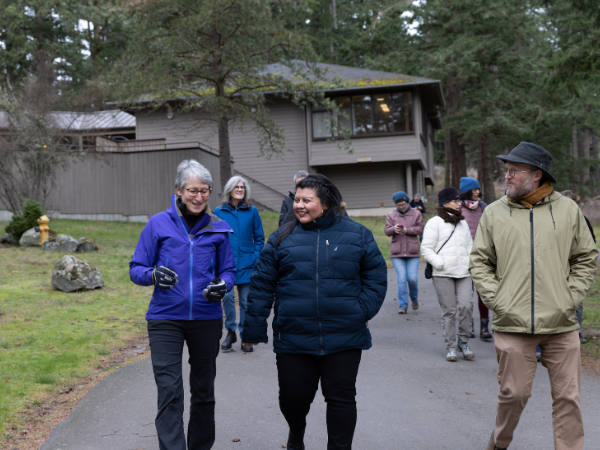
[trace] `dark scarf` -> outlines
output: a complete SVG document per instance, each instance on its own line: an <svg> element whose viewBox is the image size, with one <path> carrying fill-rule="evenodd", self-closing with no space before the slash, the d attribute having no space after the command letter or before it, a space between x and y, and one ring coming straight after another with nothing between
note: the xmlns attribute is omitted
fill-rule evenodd
<svg viewBox="0 0 600 450"><path fill-rule="evenodd" d="M196 234L199 230L203 228L209 223L210 219L210 215L205 213L206 209L196 215L189 213L185 204L179 197L176 203L184 219L184 225L186 225L186 230L188 234L192 235Z"/></svg>
<svg viewBox="0 0 600 450"><path fill-rule="evenodd" d="M444 207L444 206L439 205L434 208L437 210L437 215L441 217L446 223L450 223L456 225L462 220L464 220L464 216L463 216L454 209Z"/></svg>
<svg viewBox="0 0 600 450"><path fill-rule="evenodd" d="M401 209L397 208L398 212L403 215L407 213L411 208L411 206L409 205L403 210L399 210Z"/></svg>

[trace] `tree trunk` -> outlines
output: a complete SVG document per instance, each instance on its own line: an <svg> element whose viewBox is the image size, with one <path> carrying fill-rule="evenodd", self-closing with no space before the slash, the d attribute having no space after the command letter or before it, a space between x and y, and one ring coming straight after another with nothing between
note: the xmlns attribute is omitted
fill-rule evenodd
<svg viewBox="0 0 600 450"><path fill-rule="evenodd" d="M597 137L596 133L592 131L592 157L594 165L593 164L594 182L594 195L598 195L598 189L600 186L600 168L598 158L599 157L598 150L598 146Z"/></svg>
<svg viewBox="0 0 600 450"><path fill-rule="evenodd" d="M220 119L218 126L219 149L220 159L220 179L221 194L223 191L225 185L232 175L231 164L231 156L228 129L228 117L224 117Z"/></svg>
<svg viewBox="0 0 600 450"><path fill-rule="evenodd" d="M494 181L493 166L492 156L486 139L484 137L481 141L479 149L480 153L480 160L481 170L480 179L482 184L483 198L484 201L489 204L496 200Z"/></svg>
<svg viewBox="0 0 600 450"><path fill-rule="evenodd" d="M444 151L445 149L445 168L444 187L450 186L451 177L452 159L452 155L450 137L449 131L445 136Z"/></svg>
<svg viewBox="0 0 600 450"><path fill-rule="evenodd" d="M590 155L590 130L587 126L584 130L584 135L583 146L584 144L583 153L583 157L585 160L583 171L584 169L583 178L583 182L585 185L589 181L590 167L589 163Z"/></svg>
<svg viewBox="0 0 600 450"><path fill-rule="evenodd" d="M466 160L465 149L464 145L460 143L460 136L455 128L450 131L450 136L452 159L450 182L449 186L452 186L458 189L460 185L460 178L461 178L467 175Z"/></svg>
<svg viewBox="0 0 600 450"><path fill-rule="evenodd" d="M578 137L577 126L573 124L572 133L572 154L575 159L579 159L578 142Z"/></svg>

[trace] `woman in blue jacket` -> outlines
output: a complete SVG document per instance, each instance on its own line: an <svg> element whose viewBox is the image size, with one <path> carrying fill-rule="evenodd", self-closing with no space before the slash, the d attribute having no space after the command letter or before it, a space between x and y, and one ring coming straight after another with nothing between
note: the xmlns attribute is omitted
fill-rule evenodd
<svg viewBox="0 0 600 450"><path fill-rule="evenodd" d="M227 291L233 288L236 270L228 233L232 231L226 222L211 214L208 201L212 188L212 178L207 169L194 160L185 160L178 166L175 184L177 195L172 195L170 209L150 218L141 235L130 264L130 278L134 283L144 286L154 285L153 295L146 315L153 368L158 394L158 412L155 420L160 450L209 450L215 441L214 399L214 381L216 373L216 362L223 325L221 301ZM187 447L183 424L184 396L182 374L182 353L185 341L189 350L191 403Z"/></svg>
<svg viewBox="0 0 600 450"><path fill-rule="evenodd" d="M285 224L270 237L253 271L242 337L244 344L267 342L267 319L274 301L273 337L278 371L280 408L290 428L287 446L289 450L305 449L303 440L307 414L320 382L327 405L328 450L351 449L356 420L355 384L362 351L371 347L371 337L367 322L376 315L382 305L387 289L386 264L370 231L363 226L338 214L342 197L337 188L327 177L318 174L309 176L298 183L293 204L296 219Z"/></svg>
<svg viewBox="0 0 600 450"><path fill-rule="evenodd" d="M223 301L223 307L225 311L225 327L228 333L221 345L221 351L230 352L233 344L237 341L236 328L242 333L243 322L247 304L247 298L250 287L250 280L253 269L264 245L265 241L261 218L257 209L250 203L250 187L244 178L235 175L225 185L222 204L215 209L215 214L228 223L233 232L229 234L236 264L237 273L235 283L238 291L239 305L239 326L236 322L236 312L234 291L232 290L226 295ZM254 347L242 345L241 349L245 352L252 352Z"/></svg>

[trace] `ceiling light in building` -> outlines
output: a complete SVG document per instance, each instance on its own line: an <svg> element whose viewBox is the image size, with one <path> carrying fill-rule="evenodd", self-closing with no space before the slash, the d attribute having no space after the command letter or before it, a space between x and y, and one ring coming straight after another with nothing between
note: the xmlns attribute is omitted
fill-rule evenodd
<svg viewBox="0 0 600 450"><path fill-rule="evenodd" d="M383 101L386 99L382 98L377 98L377 101Z"/></svg>
<svg viewBox="0 0 600 450"><path fill-rule="evenodd" d="M382 111L387 113L391 111L390 110L387 104L384 103L380 105L380 106L382 110Z"/></svg>

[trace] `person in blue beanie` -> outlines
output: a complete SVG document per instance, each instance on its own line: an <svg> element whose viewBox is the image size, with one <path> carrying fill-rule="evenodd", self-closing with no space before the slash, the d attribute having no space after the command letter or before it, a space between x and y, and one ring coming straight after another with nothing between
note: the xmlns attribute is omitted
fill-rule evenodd
<svg viewBox="0 0 600 450"><path fill-rule="evenodd" d="M478 225L484 210L487 205L480 198L481 190L479 182L475 178L469 177L462 177L460 181L460 186L462 207L461 212L469 226L473 241L474 240ZM489 310L483 303L478 293L478 308L480 316L480 340L488 341L494 338L489 330ZM474 330L471 337L475 337Z"/></svg>
<svg viewBox="0 0 600 450"><path fill-rule="evenodd" d="M393 196L393 200L396 205L395 209L387 215L384 233L393 238L390 247L390 257L396 271L398 287L399 314L406 314L408 307L409 290L412 310L417 310L419 306L418 299L418 270L420 258L420 246L418 236L423 234L424 224L421 212L409 205L410 198L404 191L398 191Z"/></svg>

